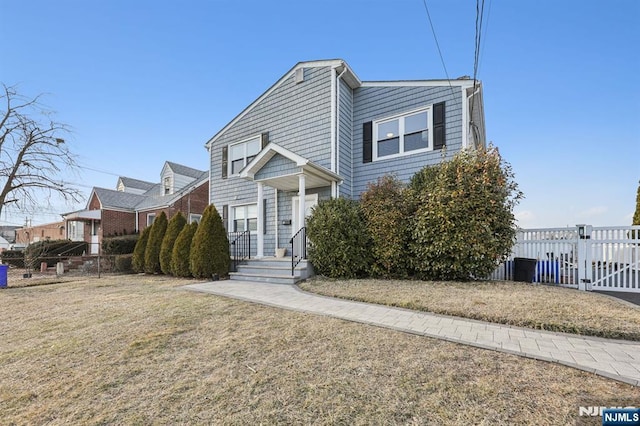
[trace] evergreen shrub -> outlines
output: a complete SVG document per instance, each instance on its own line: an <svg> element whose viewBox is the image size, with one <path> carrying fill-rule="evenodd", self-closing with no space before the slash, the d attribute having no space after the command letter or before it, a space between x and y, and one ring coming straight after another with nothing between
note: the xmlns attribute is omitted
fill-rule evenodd
<svg viewBox="0 0 640 426"><path fill-rule="evenodd" d="M192 275L197 278L211 278L215 275L222 277L228 274L230 265L229 244L227 233L223 225L221 217L213 204L210 204L204 211L199 225L193 238L190 256L190 266Z"/></svg>
<svg viewBox="0 0 640 426"><path fill-rule="evenodd" d="M191 224L185 225L179 234L172 249L171 269L173 276L184 277L190 277L192 276L190 268L190 254L193 237L198 227L198 222L192 222Z"/></svg>
<svg viewBox="0 0 640 426"><path fill-rule="evenodd" d="M151 274L161 273L160 262L160 254L162 242L168 225L165 212L163 210L157 217L152 224L145 252L145 259L144 272Z"/></svg>
<svg viewBox="0 0 640 426"><path fill-rule="evenodd" d="M186 224L187 222L184 216L181 212L177 212L169 222L161 245L160 256L160 267L163 274L172 275L171 264L172 254L176 239Z"/></svg>

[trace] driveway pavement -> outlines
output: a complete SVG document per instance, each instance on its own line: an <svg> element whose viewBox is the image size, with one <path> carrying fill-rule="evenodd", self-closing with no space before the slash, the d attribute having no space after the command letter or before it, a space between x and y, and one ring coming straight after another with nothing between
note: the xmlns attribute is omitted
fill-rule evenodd
<svg viewBox="0 0 640 426"><path fill-rule="evenodd" d="M326 316L449 341L550 362L558 363L640 387L640 343L535 330L509 326L365 303L336 299L304 292L297 286L228 280L188 285L186 289L284 309Z"/></svg>

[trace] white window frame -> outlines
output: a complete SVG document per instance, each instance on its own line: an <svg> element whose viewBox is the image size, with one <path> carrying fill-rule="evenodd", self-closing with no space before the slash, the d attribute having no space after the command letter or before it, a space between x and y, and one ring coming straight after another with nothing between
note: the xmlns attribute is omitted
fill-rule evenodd
<svg viewBox="0 0 640 426"><path fill-rule="evenodd" d="M203 215L199 214L190 213L189 216L189 223L197 222L200 223L202 216Z"/></svg>
<svg viewBox="0 0 640 426"><path fill-rule="evenodd" d="M258 209L258 203L249 203L245 204L242 204L229 206L228 229L232 232L244 232L242 231L237 231L234 225L235 219L236 209L243 208L245 209L244 226L244 230L248 230L248 222L251 218L256 220L256 230L249 230L253 234L257 234ZM255 218L248 216L248 208L251 206L255 206L256 210L256 214Z"/></svg>
<svg viewBox="0 0 640 426"><path fill-rule="evenodd" d="M431 105L427 107L423 107L373 121L372 161L384 160L407 156L426 152L433 151L433 124L432 107ZM405 117L413 115L427 111L427 115L428 147L409 151L404 152ZM390 122L398 119L399 143L399 153L378 157L378 129L379 125Z"/></svg>
<svg viewBox="0 0 640 426"><path fill-rule="evenodd" d="M147 225L147 227L152 225L156 218L156 213L148 213L146 217Z"/></svg>
<svg viewBox="0 0 640 426"><path fill-rule="evenodd" d="M261 149L261 144L262 142L261 135L257 135L234 144L230 144L228 148L228 161L227 159L228 176L238 176L240 171L248 164L247 158L257 156ZM233 164L234 160L232 156L233 148L241 145L244 145L243 150L243 163L242 167L235 173L233 173ZM250 143L257 141L258 150L253 155L249 156L247 154L247 148Z"/></svg>
<svg viewBox="0 0 640 426"><path fill-rule="evenodd" d="M163 195L169 195L173 193L171 185L171 177L169 176L165 176L163 179Z"/></svg>

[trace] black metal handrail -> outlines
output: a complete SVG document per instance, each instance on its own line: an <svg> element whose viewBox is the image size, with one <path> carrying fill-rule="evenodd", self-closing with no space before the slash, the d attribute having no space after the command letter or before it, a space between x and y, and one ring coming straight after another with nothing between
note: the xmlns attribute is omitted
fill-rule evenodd
<svg viewBox="0 0 640 426"><path fill-rule="evenodd" d="M302 260L307 259L307 246L306 231L306 227L302 227L290 240L291 247L292 269L292 277L295 273L295 268Z"/></svg>
<svg viewBox="0 0 640 426"><path fill-rule="evenodd" d="M239 264L250 258L250 249L251 245L250 232L248 229L247 231L229 233L230 249L232 272L237 272L237 268Z"/></svg>

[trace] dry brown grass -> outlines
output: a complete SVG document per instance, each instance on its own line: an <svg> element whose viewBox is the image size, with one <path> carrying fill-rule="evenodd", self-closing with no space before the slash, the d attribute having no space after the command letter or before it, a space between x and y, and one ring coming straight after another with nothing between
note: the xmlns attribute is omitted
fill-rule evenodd
<svg viewBox="0 0 640 426"><path fill-rule="evenodd" d="M189 282L155 276L123 276L1 290L2 324L0 331L0 419L2 424L430 424L572 424L585 401L619 401L622 397L640 402L640 389L562 366L340 320L286 311L183 290L179 287Z"/></svg>
<svg viewBox="0 0 640 426"><path fill-rule="evenodd" d="M394 280L353 280L345 281L322 279L315 279L301 284L302 289L324 295L431 312L531 328L595 336L633 340L640 340L640 310L603 295L565 288L512 282L437 282Z"/></svg>

